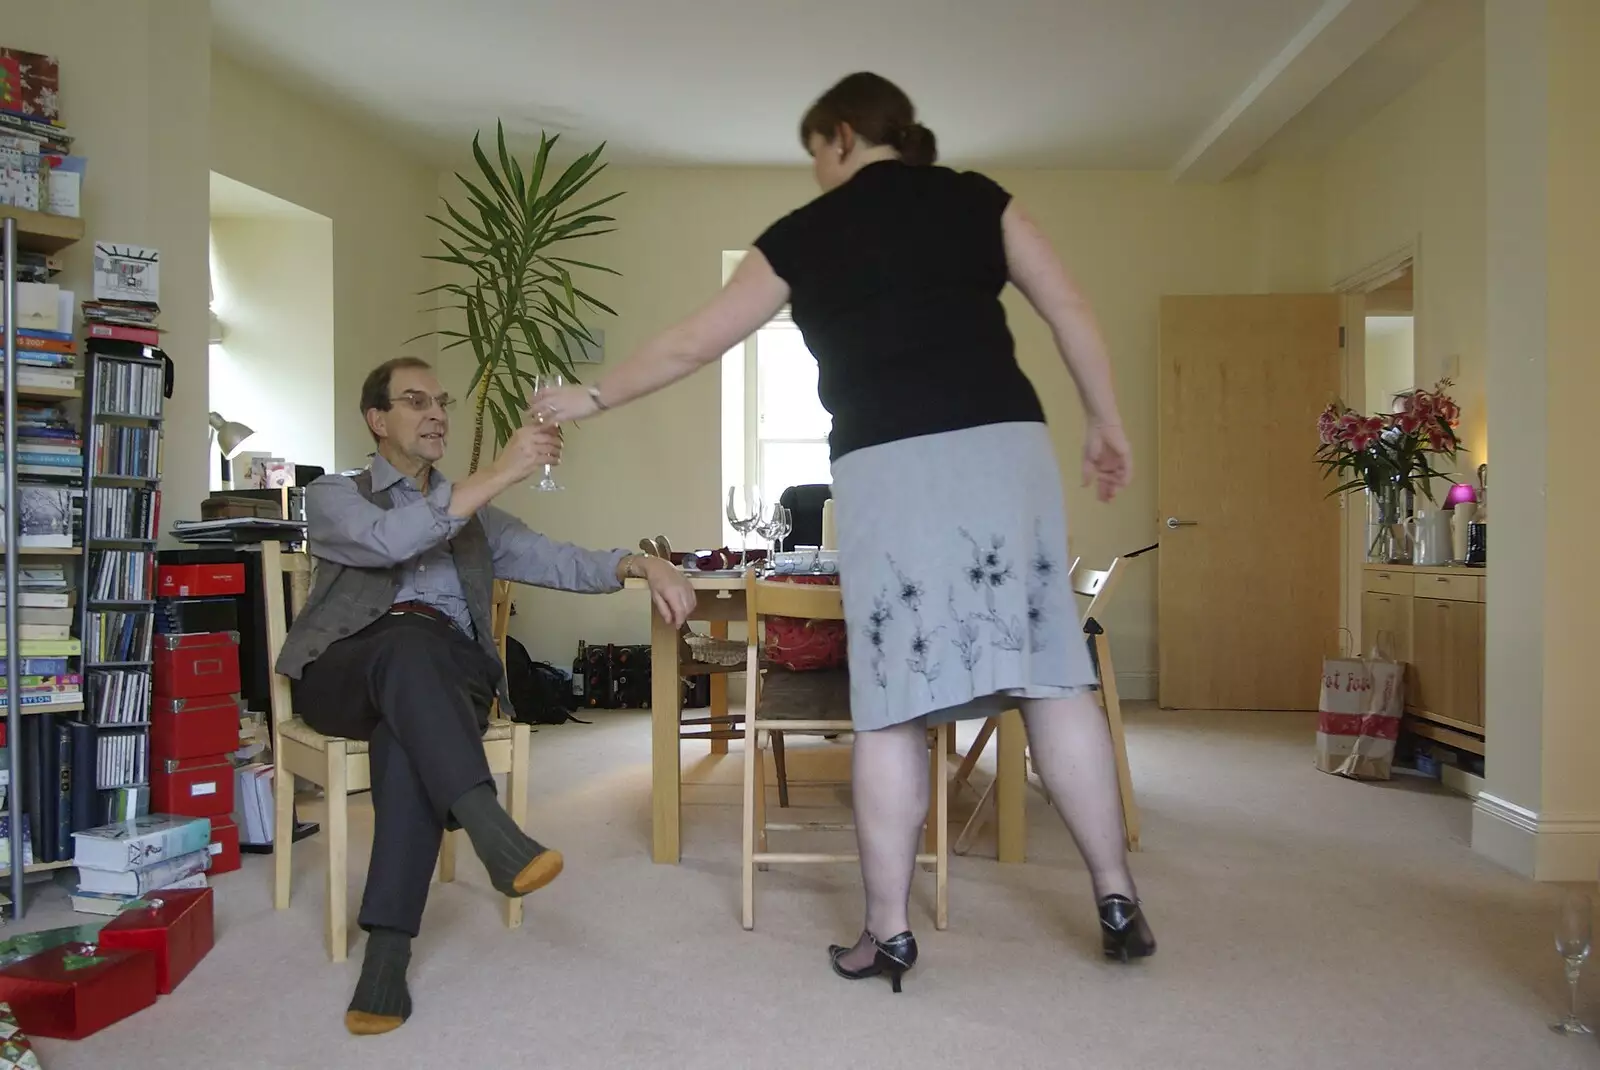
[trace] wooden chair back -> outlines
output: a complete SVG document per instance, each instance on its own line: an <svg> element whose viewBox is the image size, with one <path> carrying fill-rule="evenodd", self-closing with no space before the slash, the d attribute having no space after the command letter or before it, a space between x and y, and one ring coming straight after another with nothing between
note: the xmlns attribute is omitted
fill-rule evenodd
<svg viewBox="0 0 1600 1070"><path fill-rule="evenodd" d="M1081 617L1085 623L1099 612L1103 613L1121 575L1122 558L1113 559L1106 570L1079 569L1075 562L1071 577L1074 593L1089 599Z"/></svg>
<svg viewBox="0 0 1600 1070"><path fill-rule="evenodd" d="M758 579L755 570L750 570L745 577L747 639L746 682L746 717L754 716L760 692L761 674L760 654L761 648L760 618L771 616L793 617L810 620L842 620L844 616L841 588L836 584L804 584Z"/></svg>
<svg viewBox="0 0 1600 1070"><path fill-rule="evenodd" d="M261 543L267 651L267 662L270 673L269 704L273 725L281 725L294 718L290 679L277 672L275 667L285 641L289 624L302 610L309 595L313 564L311 556L306 552L284 553L281 544L275 541ZM284 576L289 578L289 599L286 606L284 591Z"/></svg>

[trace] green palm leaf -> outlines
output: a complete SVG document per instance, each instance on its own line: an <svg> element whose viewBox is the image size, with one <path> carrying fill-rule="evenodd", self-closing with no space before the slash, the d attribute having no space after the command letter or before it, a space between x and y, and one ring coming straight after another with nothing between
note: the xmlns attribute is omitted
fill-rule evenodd
<svg viewBox="0 0 1600 1070"><path fill-rule="evenodd" d="M574 383L576 355L595 338L583 315L616 311L580 286L576 271L618 275L614 269L563 255L569 243L611 232L616 219L597 211L624 194L579 196L607 166L601 162L605 144L583 154L556 173L550 162L559 137L542 134L532 160L524 166L508 143L503 123L496 123L493 151L486 151L481 133L471 141L476 174L455 173L461 197L428 219L440 228L441 252L426 257L459 270L463 277L428 288L423 294L436 295L430 312L459 312L462 322L426 332L441 339L441 350L470 345L477 363L470 384L474 424L471 471L478 467L486 424L493 433L496 452L522 422L539 374L558 372Z"/></svg>

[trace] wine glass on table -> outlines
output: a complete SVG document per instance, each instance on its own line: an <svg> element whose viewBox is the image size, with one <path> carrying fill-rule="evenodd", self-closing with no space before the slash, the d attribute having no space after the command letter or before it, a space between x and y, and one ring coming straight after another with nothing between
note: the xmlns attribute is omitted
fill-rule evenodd
<svg viewBox="0 0 1600 1070"><path fill-rule="evenodd" d="M792 514L788 507L778 505L774 507L763 534L770 542L769 564L775 565L777 555L782 549L783 542L793 530Z"/></svg>
<svg viewBox="0 0 1600 1070"><path fill-rule="evenodd" d="M535 376L535 392L557 389L565 385L564 376L558 373L546 373ZM545 463L541 480L535 485L535 489L541 491L558 491L564 489L555 479L553 472L555 465ZM545 425L549 419L536 409L532 414L535 425Z"/></svg>
<svg viewBox="0 0 1600 1070"><path fill-rule="evenodd" d="M727 500L726 515L729 524L741 538L740 570L746 565L748 535L756 526L762 516L762 501L759 487L752 485L730 487Z"/></svg>
<svg viewBox="0 0 1600 1070"><path fill-rule="evenodd" d="M1585 1035L1592 1031L1579 1018L1577 1012L1579 978L1582 966L1591 951L1593 905L1590 895L1574 890L1565 893L1556 933L1556 946L1565 963L1569 994L1568 1012L1560 1021L1551 1025L1552 1031L1566 1035Z"/></svg>

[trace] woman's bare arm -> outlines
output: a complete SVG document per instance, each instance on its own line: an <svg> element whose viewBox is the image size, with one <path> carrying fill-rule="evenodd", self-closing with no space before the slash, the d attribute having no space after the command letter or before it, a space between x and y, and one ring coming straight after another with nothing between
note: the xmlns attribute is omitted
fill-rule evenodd
<svg viewBox="0 0 1600 1070"><path fill-rule="evenodd" d="M1120 424L1107 348L1092 309L1047 239L1014 199L1002 214L1002 228L1010 278L1051 329L1057 348L1077 387L1085 409L1093 424Z"/></svg>
<svg viewBox="0 0 1600 1070"><path fill-rule="evenodd" d="M789 299L789 287L773 270L760 250L750 249L719 294L690 317L652 337L632 357L598 381L599 396L607 408L617 407L661 389L712 363L772 319Z"/></svg>

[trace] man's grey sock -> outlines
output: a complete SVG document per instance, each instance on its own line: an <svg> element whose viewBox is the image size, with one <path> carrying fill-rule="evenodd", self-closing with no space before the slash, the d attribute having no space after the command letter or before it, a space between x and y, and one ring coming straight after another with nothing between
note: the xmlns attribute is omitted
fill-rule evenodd
<svg viewBox="0 0 1600 1070"><path fill-rule="evenodd" d="M470 789L451 807L452 813L466 831L495 888L503 894L510 896L523 895L553 878L560 870L560 856L544 847L525 833L500 804L491 785L485 783ZM536 858L548 855L552 873L535 875L526 873ZM523 878L524 887L517 887L519 876Z"/></svg>
<svg viewBox="0 0 1600 1070"><path fill-rule="evenodd" d="M382 1021L391 1019L406 1020L413 1010L406 979L411 953L412 936L402 931L384 928L373 928L368 935L362 970L348 1010L356 1014L347 1016L347 1023L353 1032L383 1031L383 1027L393 1028L397 1023Z"/></svg>

